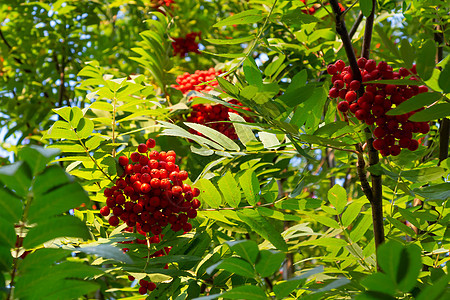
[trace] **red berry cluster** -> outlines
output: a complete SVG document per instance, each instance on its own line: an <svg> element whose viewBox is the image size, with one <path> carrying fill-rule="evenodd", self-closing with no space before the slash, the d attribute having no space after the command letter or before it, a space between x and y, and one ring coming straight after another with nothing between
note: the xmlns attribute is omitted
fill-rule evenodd
<svg viewBox="0 0 450 300"><path fill-rule="evenodd" d="M228 112L236 112L236 111L226 106L219 104L196 104L192 106L192 111L187 117L187 121L193 123L204 124L226 135L233 140L238 138L233 126L229 123L217 123L217 121L228 121ZM202 71L198 70L193 74L185 73L182 75L178 76L176 80L179 85L171 86L179 90L184 94L187 94L191 90L206 92L211 91L214 87L218 85L218 81L213 81L208 85L198 85L204 82L214 80L216 76L220 75L222 71L216 71L213 67L208 70ZM231 100L229 103L240 106L245 110L250 111L250 109L242 106L242 104L236 100ZM248 117L243 118L248 122L252 122L252 119ZM190 132L200 135L202 135L196 131L191 129Z"/></svg>
<svg viewBox="0 0 450 300"><path fill-rule="evenodd" d="M216 122L221 121L228 120L229 114L227 113L232 112L237 113L235 110L226 106L219 104L212 105L208 104L193 104L191 113L187 116L187 121L200 124L204 124L211 128L216 130L222 133L231 139L239 139L232 124L228 123ZM229 101L229 103L242 107L239 108L249 111L251 110L247 107L243 107L241 103L234 99ZM244 116L245 122L251 122L253 121L250 117ZM190 132L198 135L202 134L192 129L190 129Z"/></svg>
<svg viewBox="0 0 450 300"><path fill-rule="evenodd" d="M170 224L174 232L182 230L189 232L193 227L187 220L197 217L197 209L200 205L199 200L193 199L201 194L198 188L194 188L182 182L188 178L188 173L175 164L176 153L171 150L166 152L148 151L155 146L155 140L149 139L146 143L138 145L138 152L134 152L129 156L119 156L119 163L124 169L123 175L118 178L113 187L105 189L104 194L107 198L105 206L101 208L100 213L104 216L112 215L108 221L111 226L117 226L121 220L131 227L138 225L144 233L150 232L155 236L160 235L164 227Z"/></svg>
<svg viewBox="0 0 450 300"><path fill-rule="evenodd" d="M184 57L189 52L200 53L198 47L199 41L201 37L201 32L190 32L192 33L188 33L185 37L173 38L172 46L174 50L174 54L175 56L179 55L180 57Z"/></svg>
<svg viewBox="0 0 450 300"><path fill-rule="evenodd" d="M223 72L217 71L213 68L211 68L207 70L198 70L194 72L196 73L191 74L187 72L177 77L176 81L179 85L172 85L173 88L180 90L183 94L187 94L190 91L199 91L208 92L218 85L218 82L213 80ZM206 81L212 81L208 85L198 85Z"/></svg>
<svg viewBox="0 0 450 300"><path fill-rule="evenodd" d="M146 294L148 290L150 292L156 289L156 285L154 282L148 281L144 279L141 279L139 282L140 287L139 288L139 293L142 295ZM133 276L129 275L128 278L130 281L134 281L135 279Z"/></svg>
<svg viewBox="0 0 450 300"><path fill-rule="evenodd" d="M332 64L327 66L327 71L332 77L332 82L333 86L329 92L329 97L343 99L338 104L338 110L345 113L349 111L354 114L357 119L363 121L369 125L376 125L372 135L376 138L373 143L374 148L380 151L381 155L386 156L391 155L395 156L400 154L402 148L407 148L412 151L416 150L419 145L418 141L413 138L413 133L428 133L430 129L429 124L425 122L416 122L408 121L408 118L419 110L401 115L393 116L385 115L388 111L415 95L429 91L426 86L408 85L378 84L365 84L365 90L362 96L358 98L357 93L361 86L361 81L354 80L351 68L345 64L341 59ZM415 66L409 70L405 68L400 68L398 72L394 72L392 67L382 60L377 64L375 60L371 59L359 58L357 62L361 72L362 78L362 82L384 79L400 79L416 74ZM410 80L417 80L413 75Z"/></svg>

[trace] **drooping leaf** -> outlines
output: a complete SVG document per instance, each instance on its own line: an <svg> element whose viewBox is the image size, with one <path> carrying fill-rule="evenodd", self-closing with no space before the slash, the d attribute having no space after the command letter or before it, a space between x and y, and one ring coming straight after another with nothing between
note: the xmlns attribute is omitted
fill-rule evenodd
<svg viewBox="0 0 450 300"><path fill-rule="evenodd" d="M31 228L27 234L26 238L24 239L23 246L28 249L33 248L42 244L52 239L63 237L76 237L84 239L90 239L90 234L87 228L84 223L77 218L69 215L64 216L49 218L40 222L34 227Z"/></svg>
<svg viewBox="0 0 450 300"><path fill-rule="evenodd" d="M258 245L254 241L250 240L240 240L238 241L232 241L226 242L230 249L238 255L245 259L247 261L252 264L254 264L259 253Z"/></svg>
<svg viewBox="0 0 450 300"><path fill-rule="evenodd" d="M269 299L265 293L260 287L252 285L244 285L246 286L241 286L235 287L228 291L222 294L221 296L227 299L246 299L265 300Z"/></svg>
<svg viewBox="0 0 450 300"><path fill-rule="evenodd" d="M214 27L219 27L232 25L245 24L255 23L261 21L264 17L261 11L256 9L250 9L233 15L229 17L214 24Z"/></svg>
<svg viewBox="0 0 450 300"><path fill-rule="evenodd" d="M268 277L272 275L280 269L281 265L286 258L285 253L268 250L261 250L259 254L258 259L255 266L256 270L261 277Z"/></svg>
<svg viewBox="0 0 450 300"><path fill-rule="evenodd" d="M339 185L335 184L328 192L328 199L330 202L336 209L338 213L342 213L347 203L347 194L344 188Z"/></svg>
<svg viewBox="0 0 450 300"><path fill-rule="evenodd" d="M254 231L270 242L278 249L282 251L287 251L287 245L285 241L281 235L265 218L260 215L257 211L249 209L245 209L237 212L238 217L250 227Z"/></svg>
<svg viewBox="0 0 450 300"><path fill-rule="evenodd" d="M255 275L253 267L249 263L244 260L240 258L234 257L229 257L215 264L207 269L207 273L211 274L212 273L214 269L220 269L246 277L251 278L253 278Z"/></svg>
<svg viewBox="0 0 450 300"><path fill-rule="evenodd" d="M435 93L422 93L412 97L399 105L395 108L390 110L385 114L389 115L401 115L421 108L425 106L427 106L439 100L439 99L443 96L439 93L433 92Z"/></svg>
<svg viewBox="0 0 450 300"><path fill-rule="evenodd" d="M233 176L230 172L228 172L220 178L218 182L218 185L221 192L224 197L225 202L226 202L232 207L238 207L239 204L241 199L241 192Z"/></svg>
<svg viewBox="0 0 450 300"><path fill-rule="evenodd" d="M222 198L219 192L213 184L208 180L204 178L201 179L196 182L196 186L200 189L200 195L199 197L200 201L205 203L211 207L213 208L217 208L221 205L222 201Z"/></svg>
<svg viewBox="0 0 450 300"><path fill-rule="evenodd" d="M240 176L239 181L239 183L244 193L247 202L252 206L256 204L256 203L259 199L259 195L260 189L259 182L253 170L254 169L248 169L248 170L244 172L244 174Z"/></svg>

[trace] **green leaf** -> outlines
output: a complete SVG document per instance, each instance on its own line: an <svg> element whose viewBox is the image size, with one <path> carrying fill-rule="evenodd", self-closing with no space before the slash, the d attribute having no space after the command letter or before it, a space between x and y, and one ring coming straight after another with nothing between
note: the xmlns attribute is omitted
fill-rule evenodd
<svg viewBox="0 0 450 300"><path fill-rule="evenodd" d="M450 116L450 103L439 103L416 113L409 118L410 121L419 122L427 122L432 120L436 120L442 118Z"/></svg>
<svg viewBox="0 0 450 300"><path fill-rule="evenodd" d="M338 229L340 228L340 226L335 220L330 218L326 216L318 215L311 215L311 218L328 227Z"/></svg>
<svg viewBox="0 0 450 300"><path fill-rule="evenodd" d="M245 145L253 141L257 141L257 140L250 126L249 125L241 124L240 123L246 123L245 119L241 116L235 113L229 112L228 114L230 120L236 122L241 122L239 123L233 123L233 125L239 138L241 142Z"/></svg>
<svg viewBox="0 0 450 300"><path fill-rule="evenodd" d="M64 213L71 209L78 207L83 203L89 203L89 198L87 194L80 185L80 183L74 182L72 183L66 184L50 191L46 194L36 195L29 208L28 220L33 223L43 221L51 217Z"/></svg>
<svg viewBox="0 0 450 300"><path fill-rule="evenodd" d="M238 207L241 199L241 192L234 178L231 174L232 173L228 172L220 178L218 182L218 185L221 192L224 197L225 202L229 204L230 206L235 208Z"/></svg>
<svg viewBox="0 0 450 300"><path fill-rule="evenodd" d="M69 123L62 121L56 121L48 131L44 134L44 138L49 139L47 138L58 139L77 140L79 139L75 132L70 127Z"/></svg>
<svg viewBox="0 0 450 300"><path fill-rule="evenodd" d="M277 137L277 135L272 133L266 132L258 132L258 136L264 146L264 148L271 149L276 149L280 147L280 142Z"/></svg>
<svg viewBox="0 0 450 300"><path fill-rule="evenodd" d="M0 168L0 182L3 182L7 188L14 191L18 196L25 197L28 193L29 188L31 184L31 173L29 169L28 165L21 161L8 165Z"/></svg>
<svg viewBox="0 0 450 300"><path fill-rule="evenodd" d="M254 206L259 199L260 187L259 182L256 175L253 170L254 169L247 169L239 178L239 183L244 193L246 200L249 204L250 205Z"/></svg>
<svg viewBox="0 0 450 300"><path fill-rule="evenodd" d="M285 241L281 235L265 218L260 215L257 211L249 209L244 209L244 210L236 212L238 217L250 227L254 231L258 234L265 239L269 241L278 249L282 251L287 251L287 245Z"/></svg>
<svg viewBox="0 0 450 300"><path fill-rule="evenodd" d="M428 167L430 168L425 168L403 171L401 172L401 176L406 179L410 181L415 183L418 182L423 182L423 183L432 181L439 180L446 175L446 173L444 169L440 167Z"/></svg>
<svg viewBox="0 0 450 300"><path fill-rule="evenodd" d="M398 242L393 240L392 239L378 248L378 263L383 270L390 279L393 282L397 283L397 287L404 292L409 292L416 284L418 276L422 267L421 258L421 248L413 244L408 246L404 246Z"/></svg>
<svg viewBox="0 0 450 300"><path fill-rule="evenodd" d="M364 204L363 202L354 202L349 205L348 205L346 209L342 215L342 224L344 227L348 227L357 217L358 216L361 209Z"/></svg>
<svg viewBox="0 0 450 300"><path fill-rule="evenodd" d="M282 54L280 55L275 57L272 61L264 70L264 74L269 77L276 73L279 70L286 58L286 55Z"/></svg>
<svg viewBox="0 0 450 300"><path fill-rule="evenodd" d="M92 120L85 118L81 118L76 128L77 134L80 139L84 139L89 137L94 129L94 124Z"/></svg>
<svg viewBox="0 0 450 300"><path fill-rule="evenodd" d="M368 81L364 83L367 84L371 83L375 84L385 84L404 85L412 85L419 86L423 84L421 81L409 79L389 79L385 80L378 80Z"/></svg>
<svg viewBox="0 0 450 300"><path fill-rule="evenodd" d="M260 21L265 18L264 17L261 11L256 9L250 9L233 15L225 19L220 21L213 25L213 27L219 27L232 25L245 24L255 23Z"/></svg>
<svg viewBox="0 0 450 300"><path fill-rule="evenodd" d="M11 223L2 218L0 218L0 229L1 227L0 234L0 245L2 246L9 245L11 249L13 247L14 247L16 240L16 234L14 228L14 223Z"/></svg>
<svg viewBox="0 0 450 300"><path fill-rule="evenodd" d="M286 297L292 292L301 284L305 282L307 278L313 275L324 272L324 268L321 264L319 266L309 270L307 272L303 273L299 276L296 276L286 281L280 281L275 284L273 288L273 290L277 297L277 299L282 299Z"/></svg>
<svg viewBox="0 0 450 300"><path fill-rule="evenodd" d="M261 250L259 254L258 259L255 266L256 270L261 277L268 277L272 275L280 269L281 265L286 258L285 254L281 252L268 250Z"/></svg>
<svg viewBox="0 0 450 300"><path fill-rule="evenodd" d="M404 62L405 62L405 67L409 69L410 68L412 68L413 64L413 63L415 60L415 53L414 49L410 44L407 39L402 39L401 42L400 53Z"/></svg>
<svg viewBox="0 0 450 300"><path fill-rule="evenodd" d="M422 290L418 296L417 295L416 300L432 300L445 299L441 296L444 296L445 292L448 291L448 284L450 281L450 274L446 274L439 278L439 279L435 281L434 280L432 285L426 285Z"/></svg>
<svg viewBox="0 0 450 300"><path fill-rule="evenodd" d="M342 213L347 203L347 194L345 189L336 183L328 192L328 199L333 206L335 207L338 212L338 213Z"/></svg>
<svg viewBox="0 0 450 300"><path fill-rule="evenodd" d="M380 25L376 25L374 28L380 37L382 39L383 43L388 50L395 58L400 59L401 59L399 51L396 45L394 45L390 39L386 34L384 31L384 30Z"/></svg>
<svg viewBox="0 0 450 300"><path fill-rule="evenodd" d="M44 172L35 177L34 182L32 189L35 197L43 194L57 187L68 183L72 181L68 174L58 165L54 164L47 167Z"/></svg>
<svg viewBox="0 0 450 300"><path fill-rule="evenodd" d="M27 260L24 260L21 266L21 271L25 273L35 270L38 270L42 268L50 266L54 263L58 263L67 257L72 252L69 250L57 248L43 248L33 252L27 256Z"/></svg>
<svg viewBox="0 0 450 300"><path fill-rule="evenodd" d="M88 246L77 248L76 250L90 255L94 255L102 257L108 259L113 259L113 260L122 262L128 264L133 264L133 262L130 257L126 254L120 249L111 245L105 244L101 244L93 246Z"/></svg>
<svg viewBox="0 0 450 300"><path fill-rule="evenodd" d="M429 79L432 75L434 69L436 65L435 62L436 48L435 41L431 39L427 39L420 49L419 47L417 58L417 71L419 76L425 81Z"/></svg>
<svg viewBox="0 0 450 300"><path fill-rule="evenodd" d="M392 225L398 229L411 237L415 237L416 235L416 234L412 228L408 226L407 226L398 220L393 218L389 216L386 216L388 220L392 223Z"/></svg>
<svg viewBox="0 0 450 300"><path fill-rule="evenodd" d="M265 300L269 299L265 293L260 287L252 285L246 285L244 286L240 286L233 288L230 290L222 294L221 297L223 297L226 299L244 299L261 300Z"/></svg>
<svg viewBox="0 0 450 300"><path fill-rule="evenodd" d="M70 117L71 109L72 108L67 106L65 107L60 108L56 109L53 109L53 111L63 118L65 120L68 122ZM81 73L82 73L84 69L80 72ZM84 75L79 75L82 76Z"/></svg>
<svg viewBox="0 0 450 300"><path fill-rule="evenodd" d="M221 88L228 94L232 96L237 96L239 93L239 89L225 79L221 77L216 77L217 80Z"/></svg>
<svg viewBox="0 0 450 300"><path fill-rule="evenodd" d="M438 81L440 87L444 93L450 93L450 60L445 66L440 74Z"/></svg>
<svg viewBox="0 0 450 300"><path fill-rule="evenodd" d="M200 194L199 198L201 202L205 203L211 207L213 208L217 208L221 205L222 201L222 200L221 196L219 192L216 188L208 179L203 178L196 182L196 187L200 189Z"/></svg>
<svg viewBox="0 0 450 300"><path fill-rule="evenodd" d="M427 186L419 188L414 189L413 192L425 198L425 200L445 200L449 198L450 198L450 182L445 182L447 183L443 183L435 185Z"/></svg>
<svg viewBox="0 0 450 300"><path fill-rule="evenodd" d="M401 115L421 108L430 105L435 102L441 99L442 95L439 93L434 92L430 93L422 93L414 96L399 105L395 108L390 110L385 114L390 115Z"/></svg>
<svg viewBox="0 0 450 300"><path fill-rule="evenodd" d="M25 161L31 169L33 176L40 172L44 170L45 166L56 156L60 153L60 149L45 148L34 145L30 145L19 150L19 159Z"/></svg>
<svg viewBox="0 0 450 300"><path fill-rule="evenodd" d="M394 295L396 290L396 285L395 283L390 277L383 273L379 272L380 273L375 273L368 276L361 281L361 284L365 287L371 291L379 292L388 294L389 295Z"/></svg>
<svg viewBox="0 0 450 300"><path fill-rule="evenodd" d="M5 271L10 271L12 265L13 259L11 255L11 247L0 244L0 272L4 270ZM1 274L0 277L0 284L2 284L1 279Z"/></svg>
<svg viewBox="0 0 450 300"><path fill-rule="evenodd" d="M23 245L26 249L33 248L53 239L63 237L77 237L85 239L90 239L90 234L87 228L84 223L77 218L69 215L46 219L42 221L35 226L30 229L27 235L24 240Z"/></svg>
<svg viewBox="0 0 450 300"><path fill-rule="evenodd" d="M12 224L17 223L20 219L22 215L22 209L23 205L22 200L9 190L5 188L0 186L0 219L3 219L8 222Z"/></svg>
<svg viewBox="0 0 450 300"><path fill-rule="evenodd" d="M373 8L372 1L373 0L360 0L360 7L362 12L365 17L368 17L371 13Z"/></svg>
<svg viewBox="0 0 450 300"><path fill-rule="evenodd" d="M201 133L212 140L224 147L224 148L228 150L238 151L241 149L240 148L235 142L225 135L215 130L204 125L199 124L195 123L185 122L184 124L193 129Z"/></svg>
<svg viewBox="0 0 450 300"><path fill-rule="evenodd" d="M254 264L259 253L258 245L254 241L250 240L240 240L238 241L227 241L226 243L230 248L231 250L241 257L247 261L252 264Z"/></svg>
<svg viewBox="0 0 450 300"><path fill-rule="evenodd" d="M240 38L226 39L203 39L206 41L212 44L223 45L228 45L245 43L253 40L254 38L255 40L255 36L251 35L253 36L248 36Z"/></svg>
<svg viewBox="0 0 450 300"><path fill-rule="evenodd" d="M253 267L249 263L242 259L237 257L229 257L213 265L206 270L207 273L211 274L213 270L218 269L222 269L228 271L228 272L237 274L246 277L250 278L254 278L255 275Z"/></svg>
<svg viewBox="0 0 450 300"><path fill-rule="evenodd" d="M369 214L364 214L363 216L354 228L351 230L350 235L351 240L355 243L359 241L364 235L372 224L372 216Z"/></svg>
<svg viewBox="0 0 450 300"><path fill-rule="evenodd" d="M254 86L261 87L263 83L262 76L262 75L255 62L252 58L248 57L244 62L243 67L243 69L246 80L249 84Z"/></svg>

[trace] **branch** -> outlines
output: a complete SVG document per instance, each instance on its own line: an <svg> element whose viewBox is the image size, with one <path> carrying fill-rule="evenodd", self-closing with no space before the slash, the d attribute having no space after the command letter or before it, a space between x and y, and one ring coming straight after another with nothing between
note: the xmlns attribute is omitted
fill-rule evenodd
<svg viewBox="0 0 450 300"><path fill-rule="evenodd" d="M372 36L374 19L376 3L376 0L372 0L372 10L369 16L367 17L366 22L365 30L362 48L361 55L361 56L367 58L365 59L369 59L370 53L370 49Z"/></svg>
<svg viewBox="0 0 450 300"><path fill-rule="evenodd" d="M12 47L6 39L4 35L3 34L2 30L0 28L0 37L3 41L5 44L11 51ZM23 65L24 64L22 60L20 58L14 57L13 58L14 60L21 65ZM27 69L25 69L23 70L27 73L31 73L31 70Z"/></svg>

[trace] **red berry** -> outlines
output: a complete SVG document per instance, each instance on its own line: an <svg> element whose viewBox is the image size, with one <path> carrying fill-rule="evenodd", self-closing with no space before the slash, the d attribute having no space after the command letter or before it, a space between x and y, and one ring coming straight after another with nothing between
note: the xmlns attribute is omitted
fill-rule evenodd
<svg viewBox="0 0 450 300"><path fill-rule="evenodd" d="M336 80L334 83L334 87L339 90L343 88L345 84L344 81L340 80Z"/></svg>
<svg viewBox="0 0 450 300"><path fill-rule="evenodd" d="M144 143L138 145L138 151L141 153L146 153L148 150L147 146L145 145L147 144L142 144Z"/></svg>
<svg viewBox="0 0 450 300"><path fill-rule="evenodd" d="M376 129L375 127L374 133L373 131L375 137L378 139L379 139L385 136L386 135L386 131L382 128L381 127L377 127Z"/></svg>
<svg viewBox="0 0 450 300"><path fill-rule="evenodd" d="M196 209L191 208L191 209L188 210L187 215L190 219L195 218L197 216L197 212Z"/></svg>
<svg viewBox="0 0 450 300"><path fill-rule="evenodd" d="M376 64L375 60L371 59L370 59L366 62L365 66L365 70L370 73L371 72L376 69Z"/></svg>
<svg viewBox="0 0 450 300"><path fill-rule="evenodd" d="M349 85L349 89L353 91L357 91L360 88L361 84L358 80L352 80Z"/></svg>
<svg viewBox="0 0 450 300"><path fill-rule="evenodd" d="M368 115L366 111L362 109L360 109L355 112L355 117L359 120L364 120L367 116Z"/></svg>
<svg viewBox="0 0 450 300"><path fill-rule="evenodd" d="M337 68L334 64L331 64L327 66L327 71L329 75L333 75L337 73L338 69Z"/></svg>
<svg viewBox="0 0 450 300"><path fill-rule="evenodd" d="M408 148L410 151L414 151L417 150L419 146L419 142L417 140L413 139L411 139L409 146L408 144Z"/></svg>
<svg viewBox="0 0 450 300"><path fill-rule="evenodd" d="M154 148L156 145L156 141L154 139L150 138L146 141L146 144L147 148Z"/></svg>
<svg viewBox="0 0 450 300"><path fill-rule="evenodd" d="M139 162L140 157L141 155L137 152L133 152L130 156L131 160L134 162Z"/></svg>
<svg viewBox="0 0 450 300"><path fill-rule="evenodd" d="M194 187L192 190L193 195L194 197L198 197L200 194L200 190L198 188Z"/></svg>
<svg viewBox="0 0 450 300"><path fill-rule="evenodd" d="M128 276L128 280L132 281L136 280L135 279L133 276L129 275Z"/></svg>
<svg viewBox="0 0 450 300"><path fill-rule="evenodd" d="M139 289L139 294L143 295L147 293L147 287L141 286Z"/></svg>
<svg viewBox="0 0 450 300"><path fill-rule="evenodd" d="M110 208L107 206L105 206L100 209L100 213L101 215L106 217L107 216L110 214Z"/></svg>
<svg viewBox="0 0 450 300"><path fill-rule="evenodd" d="M142 278L139 282L139 286L140 285L144 287L146 287L147 286L149 282L147 280L143 279Z"/></svg>
<svg viewBox="0 0 450 300"><path fill-rule="evenodd" d="M108 221L108 222L110 225L115 227L116 226L119 224L119 220L117 216L111 216Z"/></svg>
<svg viewBox="0 0 450 300"><path fill-rule="evenodd" d="M121 166L125 166L127 165L129 161L128 157L124 156L120 156L118 159L118 161Z"/></svg>
<svg viewBox="0 0 450 300"><path fill-rule="evenodd" d="M346 101L351 102L355 101L357 97L357 95L355 91L348 91L346 94L345 99Z"/></svg>
<svg viewBox="0 0 450 300"><path fill-rule="evenodd" d="M357 62L359 68L364 69L365 67L365 65L367 61L367 59L363 57L362 57L358 59Z"/></svg>
<svg viewBox="0 0 450 300"><path fill-rule="evenodd" d="M339 102L337 107L339 111L343 112L347 112L349 109L349 102L345 101L340 101L342 102Z"/></svg>
<svg viewBox="0 0 450 300"><path fill-rule="evenodd" d="M389 148L390 153L392 156L396 156L400 154L401 150L400 146L396 145L394 145Z"/></svg>
<svg viewBox="0 0 450 300"><path fill-rule="evenodd" d="M149 282L147 286L148 290L151 291L155 290L156 288L156 284L153 282Z"/></svg>
<svg viewBox="0 0 450 300"><path fill-rule="evenodd" d="M341 60L337 60L335 63L335 65L337 68L340 73L344 68L345 66L345 62Z"/></svg>
<svg viewBox="0 0 450 300"><path fill-rule="evenodd" d="M329 92L329 97L332 98L337 98L339 95L339 90L336 88L334 87L330 89Z"/></svg>

